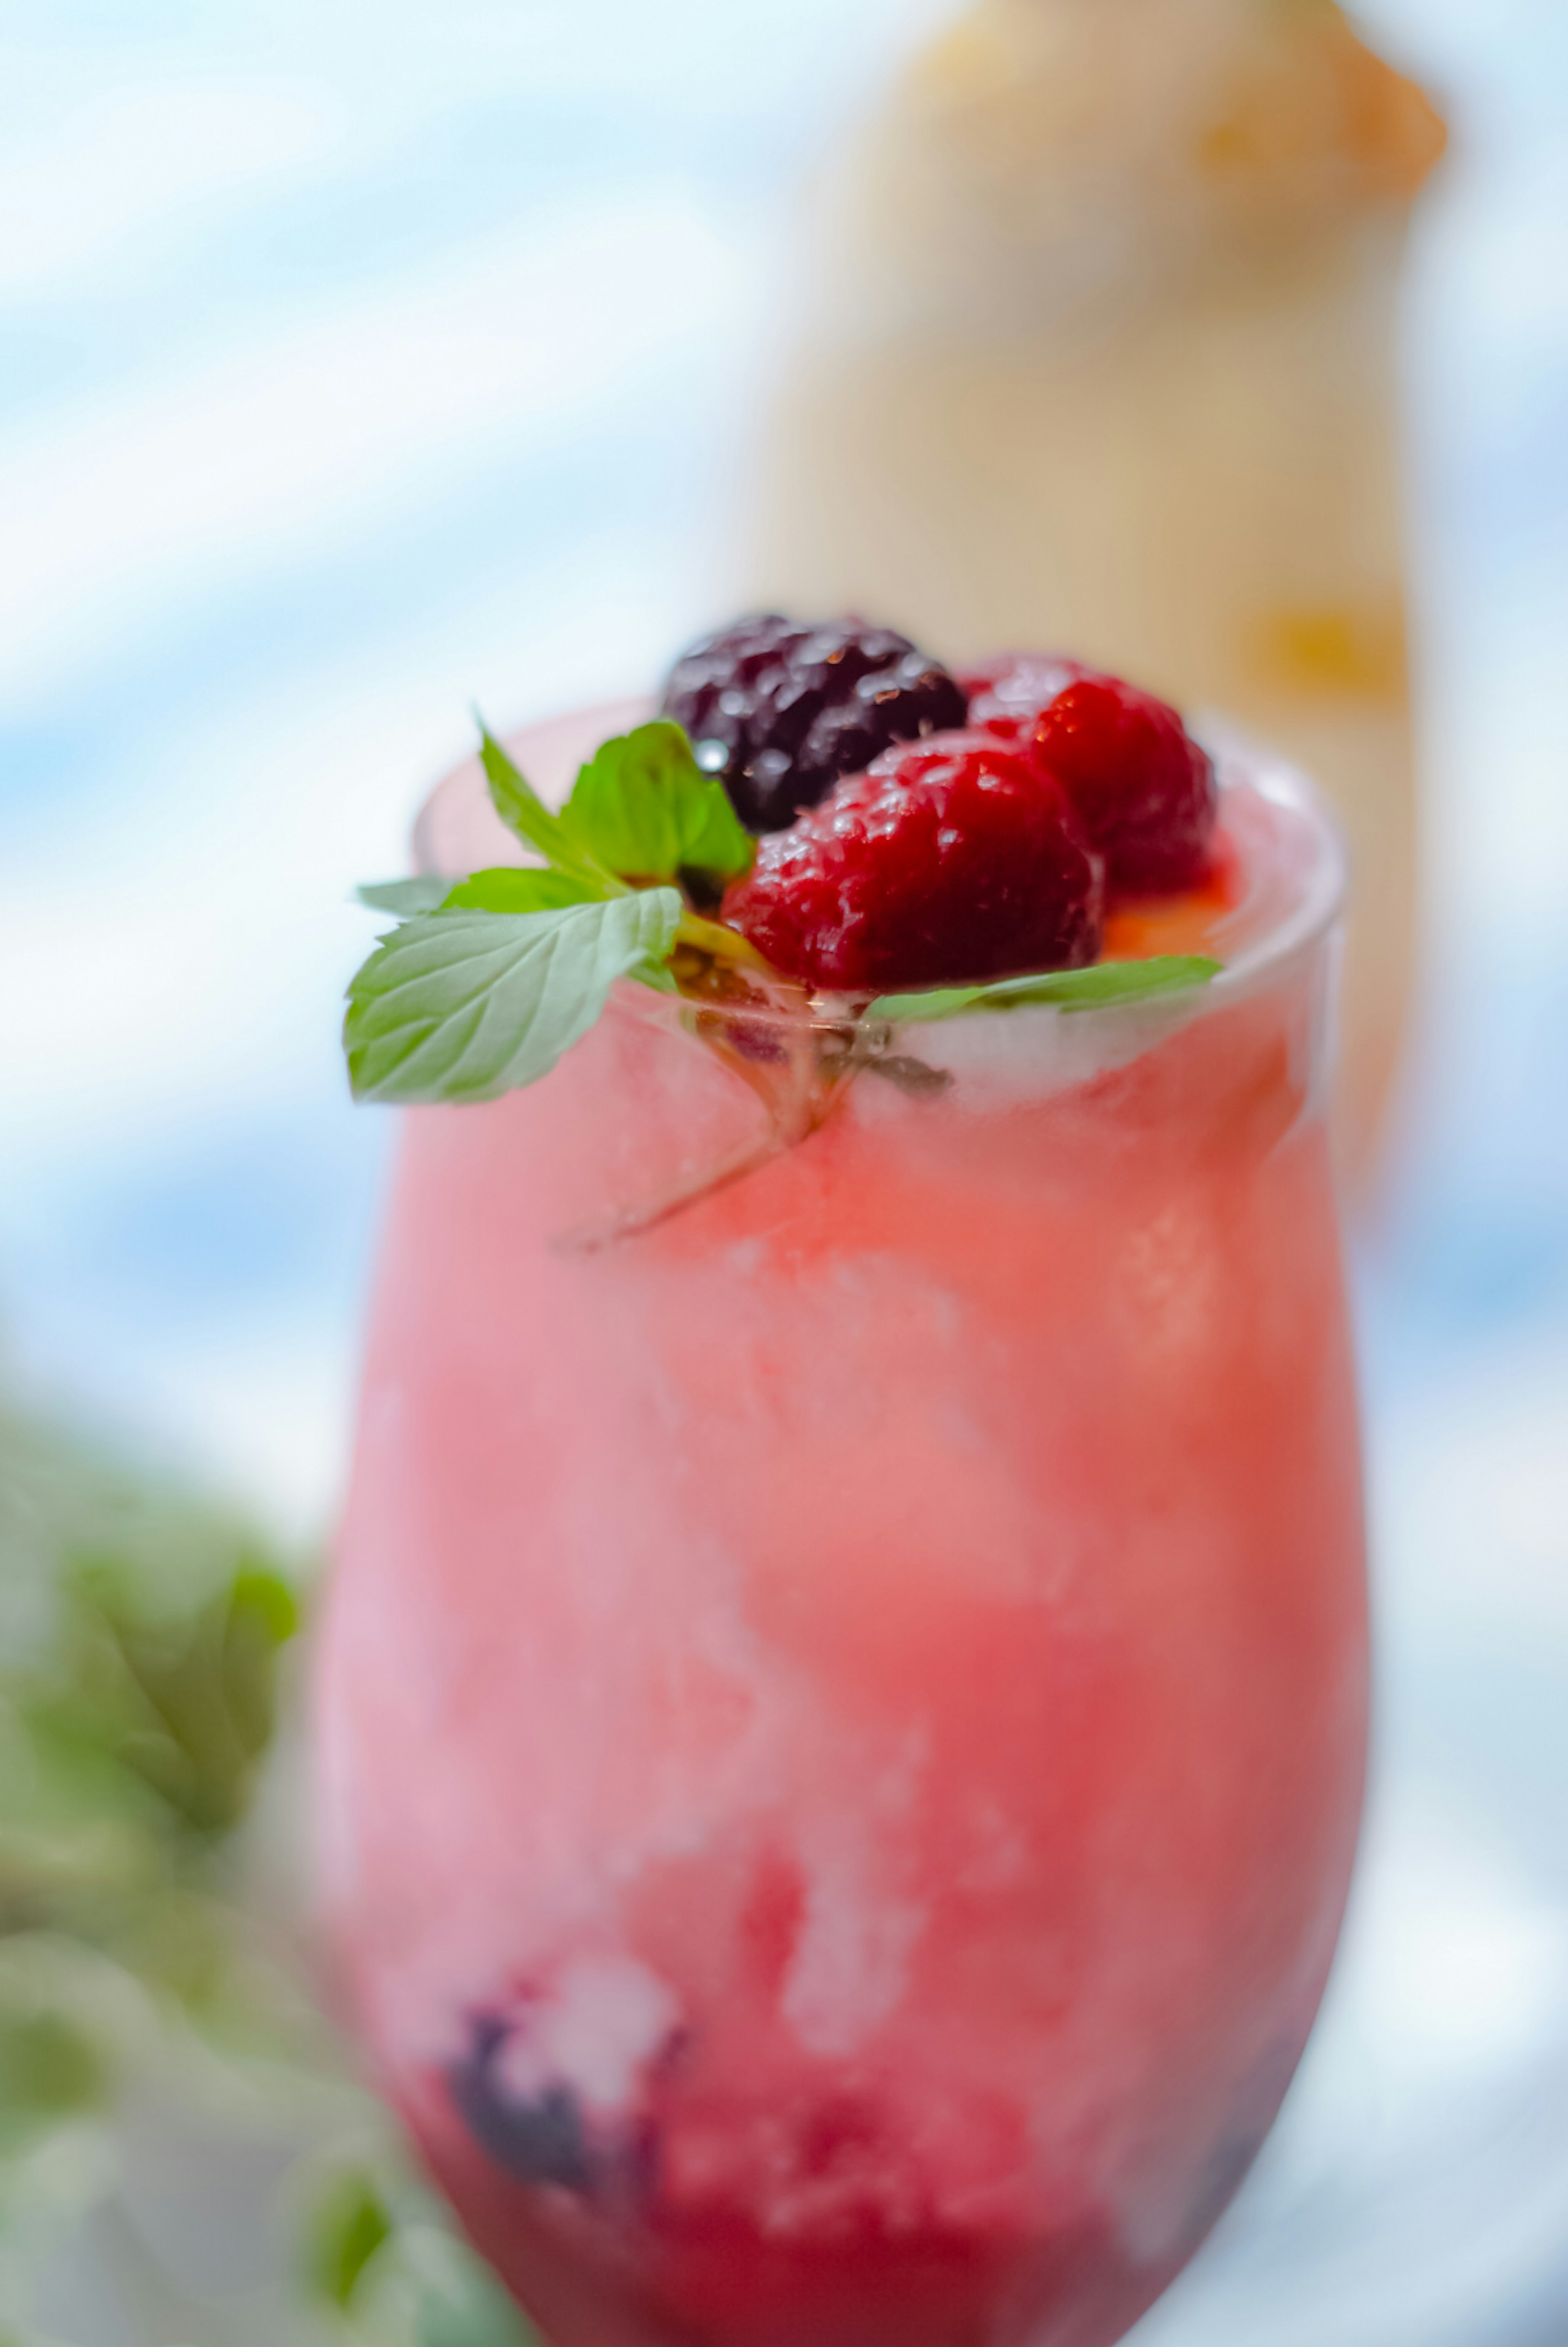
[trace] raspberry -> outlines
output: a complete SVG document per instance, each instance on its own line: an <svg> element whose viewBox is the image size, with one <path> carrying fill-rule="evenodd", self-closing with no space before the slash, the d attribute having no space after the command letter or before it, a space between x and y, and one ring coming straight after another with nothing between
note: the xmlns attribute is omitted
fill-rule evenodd
<svg viewBox="0 0 1568 2347"><path fill-rule="evenodd" d="M847 777L789 830L764 839L753 872L725 897L724 916L785 974L820 989L874 991L970 982L1092 962L1100 949L1103 916L1103 867L1083 836L1063 788L1033 755L984 733L951 733L889 750L865 772Z"/></svg>
<svg viewBox="0 0 1568 2347"><path fill-rule="evenodd" d="M1176 710L1115 677L1033 655L1018 655L970 680L972 722L1017 744L1032 740L1037 753L1064 785L1089 841L1105 858L1107 887L1113 897L1179 891L1194 887L1204 877L1218 807L1213 763L1187 733Z"/></svg>
<svg viewBox="0 0 1568 2347"><path fill-rule="evenodd" d="M663 712L685 727L708 770L721 774L741 820L755 832L773 831L788 825L802 809L818 804L842 774L862 771L891 744L965 723L965 696L947 671L896 632L850 620L804 626L769 613L747 620L696 643L677 661L666 686Z"/></svg>

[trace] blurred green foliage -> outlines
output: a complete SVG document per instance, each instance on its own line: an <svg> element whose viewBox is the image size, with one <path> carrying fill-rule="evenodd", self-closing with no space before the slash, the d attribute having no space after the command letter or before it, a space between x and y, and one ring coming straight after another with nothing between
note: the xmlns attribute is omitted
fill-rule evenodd
<svg viewBox="0 0 1568 2347"><path fill-rule="evenodd" d="M155 2347L523 2347L530 2335L481 2262L460 2244L405 2164L391 2124L361 2087L311 1996L303 1932L261 1816L271 1799L285 1861L294 1825L286 1799L290 1656L301 1625L301 1578L240 1515L117 1462L24 1411L0 1405L0 2347L90 2347L104 2332L93 2304L110 2309L114 2338ZM226 2226L238 2243L227 2280L211 2243Z"/></svg>
<svg viewBox="0 0 1568 2347"><path fill-rule="evenodd" d="M208 1874L216 1847L244 1816L275 1727L278 1656L300 1626L294 1589L247 1525L230 1516L86 1456L63 1438L12 1413L0 1419L0 1930L59 1928L98 1945L114 1945L135 1922L145 1897Z"/></svg>
<svg viewBox="0 0 1568 2347"><path fill-rule="evenodd" d="M351 2308L368 2265L394 2232L393 2221L373 2176L345 2172L318 2206L310 2233L309 2280L318 2296L341 2310Z"/></svg>

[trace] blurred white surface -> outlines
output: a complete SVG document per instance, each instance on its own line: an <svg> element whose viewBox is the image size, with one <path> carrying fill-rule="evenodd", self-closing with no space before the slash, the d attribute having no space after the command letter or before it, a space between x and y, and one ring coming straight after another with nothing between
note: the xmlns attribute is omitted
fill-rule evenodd
<svg viewBox="0 0 1568 2347"><path fill-rule="evenodd" d="M711 608L726 508L768 343L789 193L890 54L941 9L903 0L242 0L216 13L188 0L58 0L0 20L0 976L7 1115L0 1173L0 1307L26 1370L247 1490L290 1526L324 1522L341 1473L358 1298L388 1128L346 1105L335 1052L335 998L370 929L346 900L353 880L401 868L406 822L425 782L465 743L473 700L504 722L641 684ZM1215 2244L1138 2335L1157 2347L1547 2347L1568 2337L1568 19L1557 0L1382 0L1367 16L1451 98L1460 150L1422 228L1410 307L1415 520L1422 563L1431 837L1431 988L1398 1161L1361 1265L1385 1662L1381 1756L1362 1890L1329 2017L1280 2131Z"/></svg>

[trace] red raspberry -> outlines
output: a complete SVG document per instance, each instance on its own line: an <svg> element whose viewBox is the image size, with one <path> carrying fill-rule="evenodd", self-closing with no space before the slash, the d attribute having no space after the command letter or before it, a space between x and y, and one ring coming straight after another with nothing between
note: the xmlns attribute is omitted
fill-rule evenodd
<svg viewBox="0 0 1568 2347"><path fill-rule="evenodd" d="M1105 858L1107 887L1113 897L1189 889L1204 877L1217 813L1217 791L1212 762L1189 735L1174 708L1118 679L1036 655L1015 655L964 683L972 695L971 721L1013 743L1032 739L1038 754L1064 785L1089 841Z"/></svg>
<svg viewBox="0 0 1568 2347"><path fill-rule="evenodd" d="M1099 952L1103 922L1103 877L1060 785L1032 753L1011 748L993 735L970 732L941 734L889 750L863 774L847 777L789 829L763 837L752 873L728 892L723 915L785 974L824 989L877 991L970 982L1092 962Z"/></svg>

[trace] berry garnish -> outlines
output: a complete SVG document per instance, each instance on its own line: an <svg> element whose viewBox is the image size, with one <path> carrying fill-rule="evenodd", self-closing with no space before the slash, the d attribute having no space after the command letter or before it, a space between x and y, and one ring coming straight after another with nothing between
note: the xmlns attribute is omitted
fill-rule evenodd
<svg viewBox="0 0 1568 2347"><path fill-rule="evenodd" d="M862 773L846 778L789 831L764 838L751 874L732 886L724 900L724 917L784 974L816 988L853 992L963 983L1094 962L1102 938L1104 879L1063 789L1035 755L987 733L968 731L894 747Z"/></svg>
<svg viewBox="0 0 1568 2347"><path fill-rule="evenodd" d="M1105 859L1107 890L1113 897L1192 888L1204 878L1217 814L1217 789L1212 760L1190 736L1176 709L1119 679L1036 656L1017 656L971 680L972 722L1017 744L1028 741L1066 789L1089 842Z"/></svg>
<svg viewBox="0 0 1568 2347"><path fill-rule="evenodd" d="M546 1077L626 980L685 999L680 1017L765 1094L775 1148L811 1131L855 1070L873 1067L915 1093L937 1096L949 1077L891 1049L896 1029L976 1011L1113 1009L1207 982L1219 965L1190 952L1095 962L1104 942L1105 840L1129 886L1174 887L1184 859L1201 856L1212 816L1213 774L1165 705L1070 663L1015 655L973 680L983 727L933 731L867 754L891 724L919 735L930 711L964 704L962 688L888 630L795 628L769 620L750 622L690 654L742 680L718 692L723 720L775 729L748 771L749 788L775 755L799 788L800 756L776 745L792 729L810 754L860 762L794 823L758 843L743 826L714 756L699 757L681 726L664 718L602 743L558 813L545 805L499 743L484 733L481 756L495 812L535 860L440 878L425 875L362 890L367 904L399 917L351 980L343 1032L351 1081L358 1098L412 1102L484 1102ZM813 1005L802 989L882 997L857 1010ZM700 1184L616 1226L642 1229L703 1189Z"/></svg>
<svg viewBox="0 0 1568 2347"><path fill-rule="evenodd" d="M822 799L841 775L862 772L891 744L964 725L965 695L951 674L895 631L849 620L804 626L769 613L746 620L697 642L677 661L667 683L663 710L687 732L704 770L720 775L742 820L754 833L779 830Z"/></svg>

